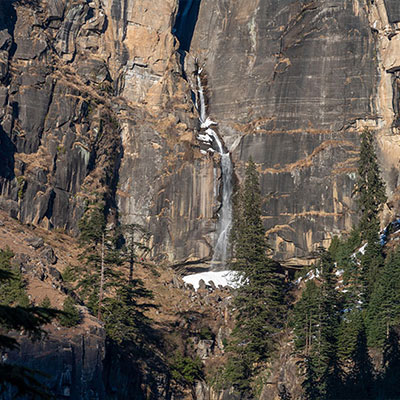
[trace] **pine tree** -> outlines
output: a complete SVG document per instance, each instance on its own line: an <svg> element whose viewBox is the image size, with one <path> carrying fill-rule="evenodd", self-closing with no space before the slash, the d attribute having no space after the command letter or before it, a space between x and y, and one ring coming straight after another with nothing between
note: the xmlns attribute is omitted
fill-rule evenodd
<svg viewBox="0 0 400 400"><path fill-rule="evenodd" d="M379 275L370 299L366 313L366 322L368 337L368 342L371 346L382 347L386 337L388 336L390 326L393 326L400 323L400 250L398 249L388 255L386 262Z"/></svg>
<svg viewBox="0 0 400 400"><path fill-rule="evenodd" d="M82 298L92 312L96 314L99 319L101 318L102 303L106 295L119 280L121 274L116 267L122 264L122 259L118 248L119 234L115 229L106 229L106 222L103 208L99 203L88 210L80 222L80 228L81 232L80 239L83 250L80 258L84 265L79 272L79 279L76 288Z"/></svg>
<svg viewBox="0 0 400 400"><path fill-rule="evenodd" d="M150 238L148 233L141 225L135 224L127 224L119 228L124 238L124 243L121 249L121 257L129 263L129 281L133 280L134 265L137 263L139 258L142 259L145 255L149 253L150 249L147 244Z"/></svg>
<svg viewBox="0 0 400 400"><path fill-rule="evenodd" d="M356 344L356 346L351 356L352 366L348 376L346 387L347 387L348 398L361 400L370 399L374 399L374 370L371 358L370 357L368 351L366 334L364 325L362 324L361 328L358 333Z"/></svg>
<svg viewBox="0 0 400 400"><path fill-rule="evenodd" d="M144 300L152 300L153 296L152 292L146 289L141 280L134 280L128 283L122 282L116 289L115 295L105 298L102 308L102 313L105 324L107 336L116 343L120 345L134 344L138 347L140 344L151 339L145 335L152 333L150 328L151 320L145 315L145 311L157 307L152 303Z"/></svg>
<svg viewBox="0 0 400 400"><path fill-rule="evenodd" d="M9 249L5 250L0 250L0 269L4 273L8 273L7 279L3 280L0 284L0 304L7 305L19 305L25 307L29 305L29 300L25 288L25 283L20 272L17 268L13 267L10 261L15 254Z"/></svg>
<svg viewBox="0 0 400 400"><path fill-rule="evenodd" d="M374 146L374 140L371 130L365 129L361 135L361 141L360 156L358 166L358 180L357 185L358 203L361 214L359 225L360 231L363 239L368 241L370 232L376 233L379 229L379 214L382 210L387 198L385 192L385 185L381 177Z"/></svg>
<svg viewBox="0 0 400 400"><path fill-rule="evenodd" d="M368 303L376 278L378 270L383 264L383 258L382 249L379 240L379 214L382 210L387 198L385 192L385 185L381 177L380 171L374 147L374 140L371 131L365 129L361 136L361 140L360 157L358 167L358 180L357 185L358 205L361 215L359 225L362 239L368 243L364 254L361 259L361 265L362 273L364 302Z"/></svg>
<svg viewBox="0 0 400 400"><path fill-rule="evenodd" d="M342 384L342 373L337 354L337 340L340 317L338 304L339 304L338 296L335 288L337 284L337 280L334 271L334 264L329 252L322 250L320 256L317 267L320 272L320 277L322 281L321 290L321 302L318 307L319 327L318 337L315 348L315 363L319 377L319 381L320 391L326 399L336 399Z"/></svg>
<svg viewBox="0 0 400 400"><path fill-rule="evenodd" d="M342 239L335 237L333 239L329 251L337 267L337 271L343 270L343 283L346 287L346 291L344 292L342 297L343 301L343 308L351 309L358 308L363 292L363 283L361 274L360 261L357 255L357 249L359 249L361 245L361 236L359 230L353 228L348 236Z"/></svg>
<svg viewBox="0 0 400 400"><path fill-rule="evenodd" d="M314 269L319 271L320 286L314 283L308 283L300 301L295 306L295 323L294 330L296 337L294 343L303 348L305 358L309 363L308 368L312 368L311 372L304 368L303 372L310 375L305 377L305 383L311 391L311 376L314 380L312 384L323 399L339 399L342 387L343 374L338 355L338 330L340 318L338 297L335 289L336 285L336 279L333 261L329 253L322 250ZM314 392L310 392L308 396L312 396Z"/></svg>
<svg viewBox="0 0 400 400"><path fill-rule="evenodd" d="M383 388L384 398L389 399L396 399L400 398L400 388L399 384L400 380L400 346L399 341L400 339L398 334L392 326L389 330L388 336L385 341L384 345L383 358L383 374L380 386Z"/></svg>
<svg viewBox="0 0 400 400"><path fill-rule="evenodd" d="M312 356L307 356L304 361L301 365L303 369L303 374L304 378L302 384L303 393L302 400L321 400L321 395L318 384L318 379L315 366L313 360Z"/></svg>
<svg viewBox="0 0 400 400"><path fill-rule="evenodd" d="M276 333L281 326L282 314L282 283L275 271L275 264L267 255L268 247L261 218L261 207L262 199L259 184L259 177L254 163L250 161L247 166L245 178L243 185L236 195L232 238L234 257L231 268L238 273L241 284L237 291L234 301L236 309L236 325L233 331L233 339L231 348L245 360L245 368L251 370L251 375L255 370L255 364L264 362L269 359L274 349ZM237 388L243 386L243 382L238 382L233 383Z"/></svg>
<svg viewBox="0 0 400 400"><path fill-rule="evenodd" d="M340 324L338 339L338 355L341 361L346 364L350 362L352 355L355 351L357 344L359 333L363 328L363 318L361 310L354 308L346 312L343 317Z"/></svg>
<svg viewBox="0 0 400 400"><path fill-rule="evenodd" d="M237 339L232 341L230 345L228 345L227 349L229 356L223 376L224 382L226 388L234 387L243 397L251 393L251 382L253 374L253 364L251 358L238 340Z"/></svg>
<svg viewBox="0 0 400 400"><path fill-rule="evenodd" d="M75 305L75 304L74 300L70 297L68 296L64 302L63 305L63 313L59 315L59 320L61 325L67 327L73 327L79 324L81 318L80 315L79 311Z"/></svg>
<svg viewBox="0 0 400 400"><path fill-rule="evenodd" d="M321 291L319 286L317 286L314 280L309 280L306 284L306 286L299 301L295 305L293 311L295 342L296 349L300 351L307 356L311 354L314 343L317 337L317 333L319 328L319 318L316 311L321 300Z"/></svg>

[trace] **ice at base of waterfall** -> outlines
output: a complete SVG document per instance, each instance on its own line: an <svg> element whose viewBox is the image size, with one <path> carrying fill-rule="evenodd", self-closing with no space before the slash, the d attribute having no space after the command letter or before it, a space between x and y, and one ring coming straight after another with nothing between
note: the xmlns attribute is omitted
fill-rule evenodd
<svg viewBox="0 0 400 400"><path fill-rule="evenodd" d="M203 280L207 284L212 281L216 287L221 286L225 286L236 287L237 283L236 276L237 276L236 272L227 270L228 271L217 271L219 272L212 271L204 272L186 276L183 279L185 283L190 284L197 290L200 284L200 280Z"/></svg>

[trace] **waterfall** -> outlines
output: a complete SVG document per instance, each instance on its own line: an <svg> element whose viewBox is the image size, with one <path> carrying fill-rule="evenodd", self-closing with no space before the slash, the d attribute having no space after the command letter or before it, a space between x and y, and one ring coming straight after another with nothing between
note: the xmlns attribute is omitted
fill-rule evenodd
<svg viewBox="0 0 400 400"><path fill-rule="evenodd" d="M229 152L225 150L220 138L216 131L210 127L218 125L208 117L207 112L205 99L204 88L201 79L202 70L197 68L196 75L198 100L196 98L196 105L199 113L200 127L205 130L205 134L199 134L197 139L208 146L208 151L214 152L215 151L219 153L221 157L222 194L222 203L220 208L216 234L217 238L214 248L214 253L212 261L213 268L224 267L228 257L229 239L230 230L232 223L232 198L233 188L232 181L233 167Z"/></svg>

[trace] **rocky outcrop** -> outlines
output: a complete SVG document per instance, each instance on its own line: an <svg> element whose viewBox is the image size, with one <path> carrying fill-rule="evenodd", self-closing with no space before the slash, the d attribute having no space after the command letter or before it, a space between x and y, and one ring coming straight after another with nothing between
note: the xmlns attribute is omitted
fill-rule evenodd
<svg viewBox="0 0 400 400"><path fill-rule="evenodd" d="M67 334L52 334L43 341L33 343L28 339L22 341L19 351L6 354L7 362L19 364L43 373L45 377L44 381L52 393L58 398L90 400L106 398L105 393L105 385L103 379L103 360L105 356L105 335L103 329L93 327L85 333L75 335L71 337ZM4 399L12 398L5 395Z"/></svg>

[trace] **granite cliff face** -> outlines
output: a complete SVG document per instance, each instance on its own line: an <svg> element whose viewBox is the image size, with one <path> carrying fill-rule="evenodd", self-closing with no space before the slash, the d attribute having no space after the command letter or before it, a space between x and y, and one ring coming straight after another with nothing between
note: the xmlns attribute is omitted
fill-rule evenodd
<svg viewBox="0 0 400 400"><path fill-rule="evenodd" d="M245 162L252 156L262 175L265 224L277 258L286 262L305 264L318 244L327 244L332 236L349 228L355 220L353 194L359 133L366 125L377 132L380 157L392 202L386 212L388 220L396 211L399 152L398 132L400 60L398 54L400 8L395 0L278 0L225 1L197 0L138 1L128 0L10 1L0 9L0 175L1 207L23 222L77 233L79 220L88 205L100 202L105 203L111 219L142 224L152 233L153 257L170 263L199 262L211 260L216 238L217 211L221 203L219 156L202 155L196 136L199 130L197 113L192 100L195 58L207 75L208 114L219 123L219 132L232 154L237 178L241 178Z"/></svg>
<svg viewBox="0 0 400 400"><path fill-rule="evenodd" d="M376 83L379 79L374 35L370 28L366 5L356 1L251 1L232 7L222 1L205 1L201 5L198 23L191 47L205 62L209 77L211 115L218 120L226 142L230 144L239 174L244 162L252 156L262 174L262 189L265 196L265 221L278 258L305 258L317 243L323 243L333 235L348 228L353 220L351 198L355 175L354 162L357 156L358 128L367 121L378 120L378 111L375 103Z"/></svg>

